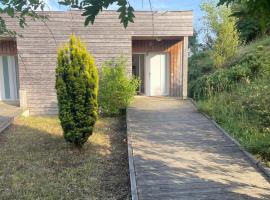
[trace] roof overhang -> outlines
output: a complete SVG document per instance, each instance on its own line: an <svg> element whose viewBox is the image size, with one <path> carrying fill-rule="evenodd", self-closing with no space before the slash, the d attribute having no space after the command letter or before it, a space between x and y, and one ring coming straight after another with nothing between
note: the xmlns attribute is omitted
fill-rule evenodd
<svg viewBox="0 0 270 200"><path fill-rule="evenodd" d="M156 41L163 40L182 40L183 38L183 36L132 36L132 40L158 40Z"/></svg>

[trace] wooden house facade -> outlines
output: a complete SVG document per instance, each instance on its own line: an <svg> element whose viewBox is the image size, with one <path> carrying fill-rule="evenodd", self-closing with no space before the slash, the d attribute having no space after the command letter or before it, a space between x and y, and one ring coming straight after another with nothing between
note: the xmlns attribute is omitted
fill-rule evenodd
<svg viewBox="0 0 270 200"><path fill-rule="evenodd" d="M19 27L18 23L15 19L4 17L9 28L24 36L13 39L6 37L0 37L0 101L15 101L19 102L20 106L29 109L30 113L34 115L51 114L57 114L57 101L55 87L55 71L57 56L57 49L68 41L69 35L74 34L80 37L83 42L87 45L89 52L94 56L97 67L100 67L104 61L115 58L123 54L127 59L127 73L132 74L139 77L142 81L139 91L140 95L155 96L173 96L183 98L187 97L188 50L188 37L193 35L193 17L191 11L175 11L157 12L139 11L134 13L136 17L134 23L130 23L126 29L120 23L118 17L118 13L114 11L104 11L97 16L94 24L84 27L84 22L85 18L81 16L81 11L53 11L41 13L48 16L48 20L27 20L28 26L23 29Z"/></svg>

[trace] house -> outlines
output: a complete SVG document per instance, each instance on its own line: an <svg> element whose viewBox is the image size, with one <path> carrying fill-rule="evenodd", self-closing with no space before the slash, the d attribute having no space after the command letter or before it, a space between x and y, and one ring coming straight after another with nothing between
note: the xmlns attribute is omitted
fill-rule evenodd
<svg viewBox="0 0 270 200"><path fill-rule="evenodd" d="M27 22L28 26L23 29L19 27L18 23L15 19L4 17L9 28L24 36L14 39L2 36L0 39L0 101L6 101L18 103L21 107L29 109L30 114L34 115L41 114L57 114L57 101L55 87L55 71L57 54L57 50L63 43L68 41L68 37L73 33L80 37L94 57L98 68L105 61L123 54L128 59L127 68L127 73L138 76L142 81L141 85L139 89L140 94L150 96L171 96L185 98L187 97L188 43L188 37L193 34L192 17L192 11L175 11L157 12L139 11L135 12L135 23L130 23L126 29L119 22L118 13L114 11L104 11L97 16L94 24L84 28L84 22L85 18L81 16L81 11L53 11L49 12L41 12L49 16L49 20L44 21L38 20L34 21L29 19Z"/></svg>

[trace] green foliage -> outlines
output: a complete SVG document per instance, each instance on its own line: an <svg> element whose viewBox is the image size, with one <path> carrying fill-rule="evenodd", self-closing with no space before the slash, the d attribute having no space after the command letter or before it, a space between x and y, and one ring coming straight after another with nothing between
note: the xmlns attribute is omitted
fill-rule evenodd
<svg viewBox="0 0 270 200"><path fill-rule="evenodd" d="M247 85L245 84L238 84L229 92L222 92L203 100L199 100L199 106L202 111L207 113L225 129L230 133L246 148L252 153L258 155L262 159L266 161L270 161L270 91L270 84L269 80L260 78Z"/></svg>
<svg viewBox="0 0 270 200"><path fill-rule="evenodd" d="M270 38L265 38L260 40L239 48L234 57L225 63L226 68L219 69L205 70L211 68L204 64L209 58L207 52L201 52L197 59L193 64L190 72L191 83L189 89L190 95L194 97L198 102L201 110L207 113L225 129L230 133L245 147L252 153L256 154L262 159L266 161L270 161L270 72ZM195 68L199 73L194 73Z"/></svg>
<svg viewBox="0 0 270 200"><path fill-rule="evenodd" d="M188 76L189 92L189 96L193 96L194 91L193 90L197 83L197 79L201 77L214 71L212 58L211 60L209 51L200 51L195 54L192 55L189 59L189 69Z"/></svg>
<svg viewBox="0 0 270 200"><path fill-rule="evenodd" d="M196 54L199 50L199 45L200 47L198 40L198 31L195 29L194 28L193 35L194 36L189 37L189 47L192 53L192 54Z"/></svg>
<svg viewBox="0 0 270 200"><path fill-rule="evenodd" d="M98 14L100 12L104 9L107 9L111 4L116 3L119 7L120 8L116 11L119 12L119 18L124 26L126 28L129 22L134 22L133 19L135 18L134 14L134 10L132 6L130 5L128 0L100 0L96 1L82 0L61 0L59 3L66 6L70 6L73 8L79 9L84 11L82 15L86 17L85 22L85 26L87 26L90 22L93 24L95 20L95 18Z"/></svg>
<svg viewBox="0 0 270 200"><path fill-rule="evenodd" d="M246 54L241 58L237 64L231 67L219 69L212 73L201 76L195 81L193 85L190 85L190 95L197 99L204 98L208 98L212 96L217 93L230 90L238 83L249 83L255 78L259 75L263 75L269 71L269 61L266 55L267 49L261 46L254 50Z"/></svg>
<svg viewBox="0 0 270 200"><path fill-rule="evenodd" d="M45 4L46 3L42 0L23 0L25 1L19 0L0 0L0 15L6 14L7 15L12 18L17 18L19 22L20 27L24 28L27 24L26 23L26 17L30 17L33 19L45 19L48 17L41 15L38 14L34 11L39 10L44 10ZM5 34L7 34L13 37L14 37L18 34L16 32L11 30L7 27L4 19L0 16L0 35Z"/></svg>
<svg viewBox="0 0 270 200"><path fill-rule="evenodd" d="M245 109L250 116L258 116L259 119L258 124L262 125L260 126L265 128L262 131L270 132L270 81L269 77L265 77L260 80L249 86L250 90L247 100L243 103L243 105Z"/></svg>
<svg viewBox="0 0 270 200"><path fill-rule="evenodd" d="M260 30L258 22L254 17L250 16L248 10L246 9L246 5L238 3L235 3L231 5L233 14L237 19L237 21L236 25L239 32L241 41L245 42L249 42L255 39L260 34Z"/></svg>
<svg viewBox="0 0 270 200"><path fill-rule="evenodd" d="M226 4L227 6L231 4L234 8L233 15L237 17L238 19L237 25L239 30L240 31L242 36L246 41L251 41L249 40L255 39L255 37L259 35L260 36L264 35L270 31L270 1L268 0L220 0L219 5Z"/></svg>
<svg viewBox="0 0 270 200"><path fill-rule="evenodd" d="M130 22L133 23L135 18L134 13L134 9L130 4L128 0L61 0L57 2L61 5L69 6L73 8L79 9L84 11L82 16L85 16L85 27L91 22L93 24L97 15L103 10L108 8L111 4L117 4L120 8L116 11L119 12L119 17L120 21L124 26L126 28ZM43 20L49 18L46 16L44 16L36 12L40 10L43 11L46 5L46 1L42 0L0 0L0 14L6 14L10 17L19 19L19 24L23 29L27 25L26 21L26 17L29 17L34 20L37 19L41 19ZM0 16L0 35L7 34L14 37L18 34L14 31L9 29L6 25L5 19Z"/></svg>
<svg viewBox="0 0 270 200"><path fill-rule="evenodd" d="M201 4L201 8L205 13L202 19L203 21L204 27L207 37L212 38L213 42L212 50L210 54L213 60L215 66L218 68L222 67L227 59L229 59L234 55L239 44L239 36L236 27L236 19L233 17L231 17L231 9L225 6L216 7L216 1L205 1Z"/></svg>
<svg viewBox="0 0 270 200"><path fill-rule="evenodd" d="M111 60L104 63L102 67L102 73L100 85L99 101L103 114L111 116L112 115L117 115L121 114L121 111L127 107L133 98L136 93L136 89L138 88L140 81L134 77L131 79L128 78L126 72L126 58L120 57L115 60Z"/></svg>
<svg viewBox="0 0 270 200"><path fill-rule="evenodd" d="M69 43L58 49L58 64L56 70L56 86L60 119L66 141L70 142L78 146L82 146L87 141L88 137L92 134L94 125L98 117L98 73L92 56L88 52L84 44L72 34Z"/></svg>

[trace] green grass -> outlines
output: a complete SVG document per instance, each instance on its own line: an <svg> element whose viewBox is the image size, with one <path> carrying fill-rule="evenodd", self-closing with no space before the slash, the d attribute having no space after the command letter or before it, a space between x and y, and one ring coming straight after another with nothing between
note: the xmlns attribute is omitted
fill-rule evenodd
<svg viewBox="0 0 270 200"><path fill-rule="evenodd" d="M48 199L52 200L67 199L129 199L129 183L127 153L125 124L123 119L117 118L109 118L101 119L97 122L94 133L81 151L76 149L64 141L58 119L51 117L37 117L23 118L16 120L14 124L0 135L0 199L18 199L22 200L37 199Z"/></svg>
<svg viewBox="0 0 270 200"><path fill-rule="evenodd" d="M268 166L270 159L270 133L269 129L264 129L260 121L260 117L254 114L247 113L244 103L249 97L248 89L243 86L239 86L234 92L224 92L203 100L198 101L198 106L201 111L206 113L219 124L229 133L240 142L240 144L246 148L249 151L257 156L258 158L263 160Z"/></svg>
<svg viewBox="0 0 270 200"><path fill-rule="evenodd" d="M225 67L229 67L234 65L238 63L246 54L255 50L259 46L265 47L267 50L266 54L270 55L270 37L269 36L253 41L250 43L246 45L243 45L238 48L238 50L235 55L231 59L226 62Z"/></svg>
<svg viewBox="0 0 270 200"><path fill-rule="evenodd" d="M189 66L193 68L199 68L191 70L189 90L189 93L197 102L201 111L206 113L211 117L244 146L249 151L265 162L270 167L270 78L270 37L266 37L253 42L248 45L241 46L234 57L227 61L224 68L217 69L213 66L208 72L203 72L204 66L196 65L196 62ZM209 57L202 57L203 60L209 60Z"/></svg>

